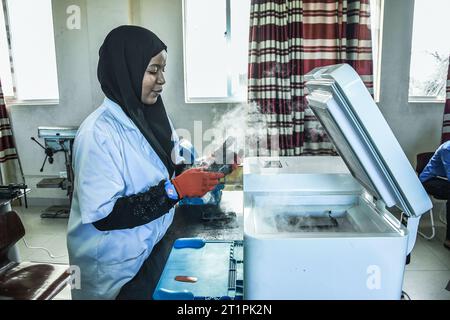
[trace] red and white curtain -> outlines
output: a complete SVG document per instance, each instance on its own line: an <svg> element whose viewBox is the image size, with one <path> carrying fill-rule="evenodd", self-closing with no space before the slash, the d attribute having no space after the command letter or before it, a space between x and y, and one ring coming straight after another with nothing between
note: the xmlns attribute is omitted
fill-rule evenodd
<svg viewBox="0 0 450 320"><path fill-rule="evenodd" d="M0 81L0 185L4 185L20 183L25 183L25 180L18 156L13 135L13 131L11 126L9 114L5 102L2 86ZM5 18L5 22L9 52L10 53L11 71L14 75L14 70L12 62L11 47L11 42L9 28L9 21L7 13L6 1L2 2Z"/></svg>
<svg viewBox="0 0 450 320"><path fill-rule="evenodd" d="M25 183L21 169L17 152L15 146L11 125L7 109L4 100L2 88L0 83L0 185L7 185L11 183Z"/></svg>
<svg viewBox="0 0 450 320"><path fill-rule="evenodd" d="M443 118L442 139L441 143L443 143L450 140L450 57L449 59L449 66L446 85L446 101Z"/></svg>
<svg viewBox="0 0 450 320"><path fill-rule="evenodd" d="M267 146L271 155L312 155L335 154L334 148L321 126L306 104L304 75L316 67L344 63L352 65L362 78L369 90L373 93L373 77L372 50L369 0L251 0L251 8L250 27L248 97L250 104L262 114L267 125Z"/></svg>

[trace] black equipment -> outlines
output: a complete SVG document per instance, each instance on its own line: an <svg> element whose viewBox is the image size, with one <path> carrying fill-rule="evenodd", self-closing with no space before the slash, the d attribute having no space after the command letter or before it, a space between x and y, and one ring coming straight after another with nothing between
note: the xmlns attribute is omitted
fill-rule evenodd
<svg viewBox="0 0 450 320"><path fill-rule="evenodd" d="M46 178L40 181L36 186L39 188L60 188L67 191L67 195L69 198L69 206L51 206L41 213L41 218L67 218L69 214L73 193L73 183L74 179L71 160L72 160L72 152L73 144L78 128L74 127L38 127L38 137L44 139L44 146L33 137L30 138L44 149L45 157L40 172L43 172L47 159L50 164L53 164L54 160L54 155L59 152L63 152L65 158L66 176L57 178Z"/></svg>

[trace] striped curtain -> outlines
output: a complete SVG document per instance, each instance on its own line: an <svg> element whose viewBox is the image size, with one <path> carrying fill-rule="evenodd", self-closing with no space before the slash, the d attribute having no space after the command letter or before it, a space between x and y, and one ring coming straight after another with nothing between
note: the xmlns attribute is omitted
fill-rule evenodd
<svg viewBox="0 0 450 320"><path fill-rule="evenodd" d="M316 67L348 62L359 73L369 90L373 93L373 77L371 33L369 0L251 0L248 97L250 104L255 106L266 125L266 135L263 139L270 155L319 155L336 154L333 146L323 129L306 104L304 75ZM253 126L250 119L249 127ZM257 155L264 155L263 151Z"/></svg>
<svg viewBox="0 0 450 320"><path fill-rule="evenodd" d="M7 185L11 183L25 183L25 179L23 173L15 146L15 142L13 136L12 129L7 108L5 102L2 86L0 80L0 185ZM6 3L6 1L2 1L7 38L10 57L11 71L14 83L14 71L11 50L11 44L8 13ZM14 93L16 92L15 86L13 87Z"/></svg>
<svg viewBox="0 0 450 320"><path fill-rule="evenodd" d="M0 185L7 185L11 183L25 183L14 141L8 113L4 100L4 97L0 81Z"/></svg>
<svg viewBox="0 0 450 320"><path fill-rule="evenodd" d="M446 101L443 118L442 139L441 143L443 143L450 140L450 57L449 60L449 66L447 78L446 89Z"/></svg>

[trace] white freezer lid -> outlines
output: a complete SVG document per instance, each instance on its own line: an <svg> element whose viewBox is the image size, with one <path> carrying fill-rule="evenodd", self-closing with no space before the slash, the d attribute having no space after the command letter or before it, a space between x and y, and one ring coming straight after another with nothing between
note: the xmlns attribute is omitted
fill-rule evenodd
<svg viewBox="0 0 450 320"><path fill-rule="evenodd" d="M398 142L367 89L359 76L349 64L341 64L326 67L316 68L306 75L306 86L310 94L306 97L310 107L327 132L332 141L354 177L373 195L382 200L389 207L396 206L403 210L408 216L419 216L431 209L432 205L428 196Z"/></svg>

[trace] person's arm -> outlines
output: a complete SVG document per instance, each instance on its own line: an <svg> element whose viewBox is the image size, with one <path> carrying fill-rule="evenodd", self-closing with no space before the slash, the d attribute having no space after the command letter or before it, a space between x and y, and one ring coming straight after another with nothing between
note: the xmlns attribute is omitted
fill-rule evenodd
<svg viewBox="0 0 450 320"><path fill-rule="evenodd" d="M442 161L446 174L447 178L450 182L450 151L449 149L445 149L442 151L441 160Z"/></svg>
<svg viewBox="0 0 450 320"><path fill-rule="evenodd" d="M179 201L168 198L165 188L165 184L166 180L163 180L156 186L151 187L145 192L134 195L118 198L111 213L104 218L93 223L93 224L98 230L103 231L126 229L132 228L146 224L161 217L169 211Z"/></svg>
<svg viewBox="0 0 450 320"><path fill-rule="evenodd" d="M126 182L123 178L124 166L120 150L116 145L114 138L104 126L99 126L92 130L81 130L75 139L73 161L75 177L74 181L78 199L82 224L92 224L100 230L111 230L132 228L153 221L166 213L176 204L177 200L187 196L202 196L218 183L219 176L196 169L187 170L171 180L172 184L162 181L139 194L125 196Z"/></svg>
<svg viewBox="0 0 450 320"><path fill-rule="evenodd" d="M162 180L157 186L152 187L145 192L134 195L118 198L111 213L104 218L92 223L99 231L107 231L134 228L148 223L164 215L183 197L202 196L215 188L223 174L205 172L199 169L191 169L184 172L179 176L171 180L173 187L177 190L172 193L173 200L168 194L167 185L166 180Z"/></svg>

